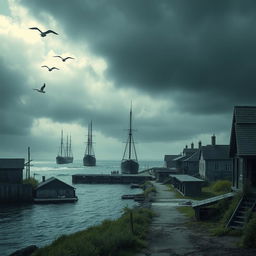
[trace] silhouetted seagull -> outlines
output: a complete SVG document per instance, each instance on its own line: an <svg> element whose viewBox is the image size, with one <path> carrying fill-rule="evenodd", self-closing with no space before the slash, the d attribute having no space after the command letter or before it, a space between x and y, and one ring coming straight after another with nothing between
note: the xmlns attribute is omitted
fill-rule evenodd
<svg viewBox="0 0 256 256"><path fill-rule="evenodd" d="M56 32L52 30L48 30L44 32L42 32L39 28L35 27L32 27L28 29L37 30L40 32L41 37L45 37L48 33L52 33L58 35L58 33L56 33Z"/></svg>
<svg viewBox="0 0 256 256"><path fill-rule="evenodd" d="M39 89L32 89L35 90L41 93L45 93L44 89L46 85L45 86L45 82L44 85Z"/></svg>
<svg viewBox="0 0 256 256"><path fill-rule="evenodd" d="M56 67L53 67L49 68L48 66L44 65L40 67L46 67L48 70L49 71L51 72L53 70L55 69L58 70L60 69Z"/></svg>
<svg viewBox="0 0 256 256"><path fill-rule="evenodd" d="M52 56L54 57L58 57L59 58L64 62L68 59L75 59L72 57L66 57L64 58L58 55L59 56Z"/></svg>

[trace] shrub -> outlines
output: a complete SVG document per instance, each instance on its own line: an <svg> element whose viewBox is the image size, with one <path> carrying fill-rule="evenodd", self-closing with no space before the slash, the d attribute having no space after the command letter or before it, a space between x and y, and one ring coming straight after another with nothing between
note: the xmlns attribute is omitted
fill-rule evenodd
<svg viewBox="0 0 256 256"><path fill-rule="evenodd" d="M226 180L220 180L216 182L212 185L212 187L213 191L217 193L226 193L231 191L231 185L232 185L230 181Z"/></svg>
<svg viewBox="0 0 256 256"><path fill-rule="evenodd" d="M23 184L28 184L32 185L33 189L34 188L38 185L39 182L34 178L30 177L31 178L25 179L23 180Z"/></svg>

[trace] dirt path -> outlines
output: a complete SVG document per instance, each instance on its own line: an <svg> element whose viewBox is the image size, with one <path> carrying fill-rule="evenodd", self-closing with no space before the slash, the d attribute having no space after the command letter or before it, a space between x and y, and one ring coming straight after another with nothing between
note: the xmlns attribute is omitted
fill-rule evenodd
<svg viewBox="0 0 256 256"><path fill-rule="evenodd" d="M231 237L213 237L203 230L199 230L188 228L185 224L188 219L177 210L177 201L173 192L169 191L166 186L158 183L153 183L157 190L156 196L152 204L151 208L157 215L153 220L149 233L148 244L148 248L136 256L179 256L183 255L194 256L218 256L222 255L233 256L239 255L240 256L245 256L256 255L256 250L250 250L237 248L236 244L237 238Z"/></svg>

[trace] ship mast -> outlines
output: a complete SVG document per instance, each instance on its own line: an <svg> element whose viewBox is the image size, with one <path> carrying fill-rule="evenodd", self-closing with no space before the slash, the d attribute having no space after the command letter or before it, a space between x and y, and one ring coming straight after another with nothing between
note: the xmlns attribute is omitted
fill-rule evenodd
<svg viewBox="0 0 256 256"><path fill-rule="evenodd" d="M127 155L129 160L132 159L132 153L134 152L135 159L137 162L137 154L136 152L134 140L132 134L132 129L133 131L132 126L132 104L131 102L130 114L129 127L128 138L125 148L123 156L123 160L124 160L127 153L127 149L128 151L128 155Z"/></svg>
<svg viewBox="0 0 256 256"><path fill-rule="evenodd" d="M130 118L129 133L129 149L128 147L129 151L129 159L131 159L131 150L132 136L132 106L131 104L130 113Z"/></svg>
<svg viewBox="0 0 256 256"><path fill-rule="evenodd" d="M62 157L63 145L63 129L61 132L61 155Z"/></svg>
<svg viewBox="0 0 256 256"><path fill-rule="evenodd" d="M71 143L71 134L70 134L69 147L69 156L72 156Z"/></svg>

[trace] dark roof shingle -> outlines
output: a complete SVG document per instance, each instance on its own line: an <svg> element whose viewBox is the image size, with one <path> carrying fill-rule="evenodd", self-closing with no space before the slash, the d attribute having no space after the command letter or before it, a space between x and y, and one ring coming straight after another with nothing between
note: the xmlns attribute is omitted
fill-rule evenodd
<svg viewBox="0 0 256 256"><path fill-rule="evenodd" d="M236 154L239 156L256 156L256 106L235 106L234 109L233 117L231 134L230 141L230 155L232 158Z"/></svg>
<svg viewBox="0 0 256 256"><path fill-rule="evenodd" d="M201 147L201 154L202 154L204 159L207 160L226 160L230 159L229 156L229 145L206 145Z"/></svg>

